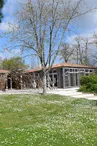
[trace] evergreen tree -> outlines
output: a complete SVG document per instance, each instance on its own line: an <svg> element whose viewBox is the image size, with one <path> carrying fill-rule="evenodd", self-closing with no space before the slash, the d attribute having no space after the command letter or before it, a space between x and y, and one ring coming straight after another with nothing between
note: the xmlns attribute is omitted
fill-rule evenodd
<svg viewBox="0 0 97 146"><path fill-rule="evenodd" d="M3 17L2 10L4 4L4 0L0 0L0 24L1 22Z"/></svg>

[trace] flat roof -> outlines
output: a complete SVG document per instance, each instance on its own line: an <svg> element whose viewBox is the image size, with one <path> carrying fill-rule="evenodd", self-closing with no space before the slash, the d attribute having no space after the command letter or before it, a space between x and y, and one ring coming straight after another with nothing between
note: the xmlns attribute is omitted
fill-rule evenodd
<svg viewBox="0 0 97 146"><path fill-rule="evenodd" d="M91 66L80 64L66 63L62 63L64 64L56 64L51 67L51 69L65 67L69 67L72 68L70 67L77 68L84 68L93 69L97 69L97 67ZM31 72L36 72L42 70L42 68L38 68L34 69L28 70L29 74Z"/></svg>

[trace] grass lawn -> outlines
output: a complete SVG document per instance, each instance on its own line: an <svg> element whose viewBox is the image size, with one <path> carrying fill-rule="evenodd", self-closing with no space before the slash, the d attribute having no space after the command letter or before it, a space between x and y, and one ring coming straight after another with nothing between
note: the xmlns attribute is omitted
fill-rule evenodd
<svg viewBox="0 0 97 146"><path fill-rule="evenodd" d="M55 95L49 95L45 96L41 95L0 95L0 146L54 146L97 146L97 102L95 101L90 101L83 99L77 99Z"/></svg>

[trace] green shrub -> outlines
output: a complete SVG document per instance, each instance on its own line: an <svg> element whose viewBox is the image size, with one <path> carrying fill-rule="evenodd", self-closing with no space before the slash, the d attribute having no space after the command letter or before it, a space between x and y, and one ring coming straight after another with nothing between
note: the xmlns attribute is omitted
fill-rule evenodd
<svg viewBox="0 0 97 146"><path fill-rule="evenodd" d="M86 86L80 86L80 89L79 87L78 91L85 92L86 92Z"/></svg>
<svg viewBox="0 0 97 146"><path fill-rule="evenodd" d="M90 80L89 76L82 76L80 80L80 84L81 86L85 85L90 82Z"/></svg>
<svg viewBox="0 0 97 146"><path fill-rule="evenodd" d="M95 73L94 75L86 76L81 77L80 82L81 86L79 90L79 91L86 92L97 93L97 76Z"/></svg>
<svg viewBox="0 0 97 146"><path fill-rule="evenodd" d="M90 82L94 84L97 84L97 75L90 75L89 78L90 78Z"/></svg>
<svg viewBox="0 0 97 146"><path fill-rule="evenodd" d="M95 94L96 92L97 94L97 84L94 84L94 90L93 88Z"/></svg>

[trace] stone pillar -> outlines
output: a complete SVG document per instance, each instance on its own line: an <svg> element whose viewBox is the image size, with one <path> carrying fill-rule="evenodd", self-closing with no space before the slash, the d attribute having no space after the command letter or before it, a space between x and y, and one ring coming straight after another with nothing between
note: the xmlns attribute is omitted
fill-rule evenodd
<svg viewBox="0 0 97 146"><path fill-rule="evenodd" d="M50 88L50 80L49 73L48 71L47 78L47 87Z"/></svg>
<svg viewBox="0 0 97 146"><path fill-rule="evenodd" d="M59 87L58 83L59 85L59 78L58 73L58 69L56 69L56 71L57 75L56 73L57 78L57 82L56 80L57 84L57 89Z"/></svg>
<svg viewBox="0 0 97 146"><path fill-rule="evenodd" d="M52 87L54 87L54 78L53 69L52 72Z"/></svg>
<svg viewBox="0 0 97 146"><path fill-rule="evenodd" d="M78 83L78 88L80 85L80 74L79 72L77 77Z"/></svg>
<svg viewBox="0 0 97 146"><path fill-rule="evenodd" d="M6 76L6 89L8 89L8 78Z"/></svg>
<svg viewBox="0 0 97 146"><path fill-rule="evenodd" d="M10 78L10 89L12 89L12 78Z"/></svg>
<svg viewBox="0 0 97 146"><path fill-rule="evenodd" d="M64 74L65 69L63 67L63 88L65 88L65 72Z"/></svg>
<svg viewBox="0 0 97 146"><path fill-rule="evenodd" d="M23 86L22 75L20 77L20 84L22 90Z"/></svg>
<svg viewBox="0 0 97 146"><path fill-rule="evenodd" d="M68 78L68 82L69 88L71 85L71 81L70 74L70 70L69 68Z"/></svg>
<svg viewBox="0 0 97 146"><path fill-rule="evenodd" d="M75 83L73 83L75 87L76 85L76 73L74 73L73 76L73 82Z"/></svg>

